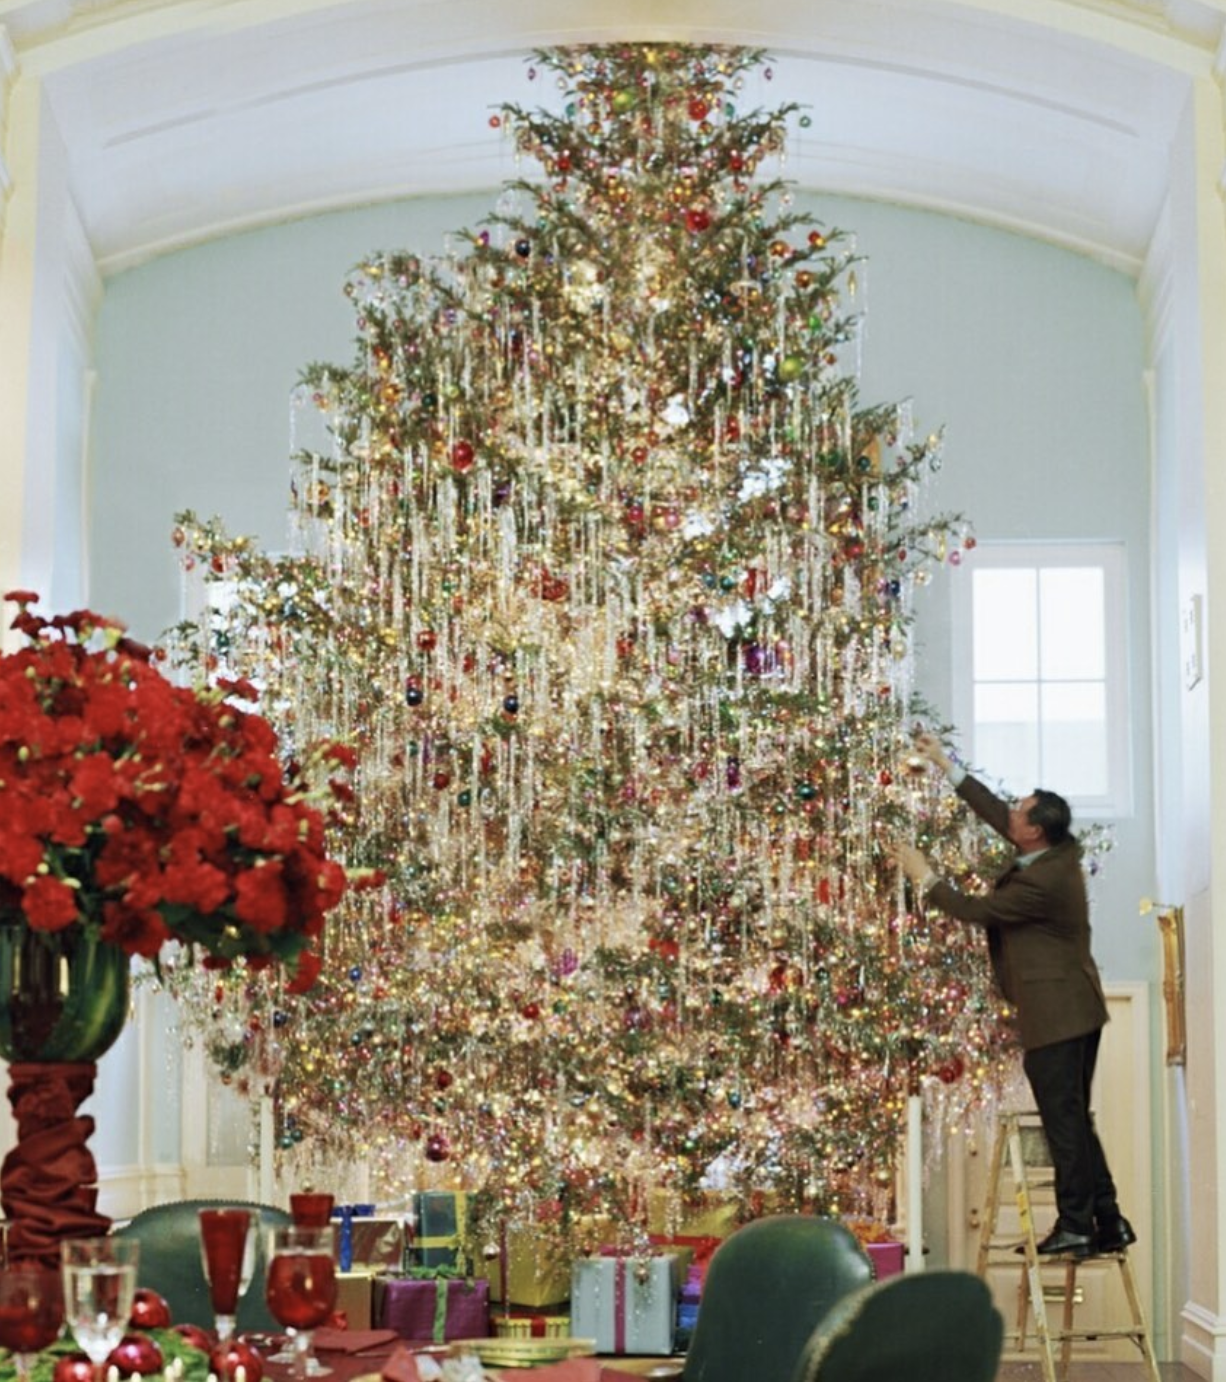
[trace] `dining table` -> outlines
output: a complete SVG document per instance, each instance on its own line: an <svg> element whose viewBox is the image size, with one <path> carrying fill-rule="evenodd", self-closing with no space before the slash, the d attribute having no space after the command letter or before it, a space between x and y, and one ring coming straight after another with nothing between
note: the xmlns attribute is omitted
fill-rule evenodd
<svg viewBox="0 0 1226 1382"><path fill-rule="evenodd" d="M356 1330L320 1328L314 1332L314 1349L320 1363L332 1370L329 1382L380 1382L383 1370L399 1347L420 1356L444 1358L457 1346L405 1342L394 1331L383 1329ZM486 1368L487 1375L513 1382L621 1382L625 1379L679 1378L684 1358L659 1356L580 1357L551 1361L530 1367ZM292 1364L266 1363L265 1376L268 1382L292 1382ZM266 1354L272 1352L263 1336L248 1336Z"/></svg>

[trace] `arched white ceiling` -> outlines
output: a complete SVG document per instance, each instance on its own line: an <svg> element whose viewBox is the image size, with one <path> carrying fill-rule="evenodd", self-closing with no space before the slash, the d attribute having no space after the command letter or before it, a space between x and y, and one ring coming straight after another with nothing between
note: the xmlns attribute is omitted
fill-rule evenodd
<svg viewBox="0 0 1226 1382"><path fill-rule="evenodd" d="M745 93L754 105L796 100L808 106L812 124L794 140L785 174L804 186L922 205L1038 235L1131 270L1140 265L1162 205L1172 136L1188 99L1189 80L1212 72L1226 24L1226 0L806 0L787 6L732 0L15 0L0 0L0 21L16 48L20 72L39 79L69 155L72 192L98 263L111 272L177 246L304 213L412 194L493 188L515 172L512 154L488 120L495 103L548 104L554 94L545 78L529 82L527 57L540 45L622 40L746 43L773 53L773 80Z"/></svg>

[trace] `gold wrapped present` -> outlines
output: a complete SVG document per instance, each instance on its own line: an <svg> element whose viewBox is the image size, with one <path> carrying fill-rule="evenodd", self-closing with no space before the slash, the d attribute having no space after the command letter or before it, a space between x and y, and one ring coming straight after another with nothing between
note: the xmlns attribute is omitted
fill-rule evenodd
<svg viewBox="0 0 1226 1382"><path fill-rule="evenodd" d="M511 1339L529 1339L533 1338L556 1339L567 1338L570 1333L570 1315L523 1314L511 1316L497 1315L492 1317L495 1337Z"/></svg>
<svg viewBox="0 0 1226 1382"><path fill-rule="evenodd" d="M337 1296L335 1308L337 1312L344 1312L349 1330L369 1330L372 1326L373 1294L373 1281L375 1273L372 1268L336 1272Z"/></svg>
<svg viewBox="0 0 1226 1382"><path fill-rule="evenodd" d="M648 1230L650 1234L665 1236L670 1239L726 1238L734 1231L740 1220L740 1205L737 1200L716 1192L706 1192L698 1202L685 1201L674 1191L656 1190L648 1196Z"/></svg>
<svg viewBox="0 0 1226 1382"><path fill-rule="evenodd" d="M529 1225L508 1227L500 1244L498 1254L479 1265L480 1273L489 1280L491 1299L514 1305L539 1308L560 1303L569 1298L571 1274L570 1265L557 1251L556 1234L545 1229ZM504 1259L506 1264L506 1281L502 1280Z"/></svg>

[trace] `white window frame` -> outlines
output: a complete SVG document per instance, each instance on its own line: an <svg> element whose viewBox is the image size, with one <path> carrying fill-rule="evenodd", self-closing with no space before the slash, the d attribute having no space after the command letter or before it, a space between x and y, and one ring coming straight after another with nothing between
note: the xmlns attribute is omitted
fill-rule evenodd
<svg viewBox="0 0 1226 1382"><path fill-rule="evenodd" d="M951 582L952 709L961 758L989 775L994 771L992 763L981 762L976 753L974 708L975 694L972 602L974 569L1093 567L1102 571L1104 598L1105 684L1108 788L1103 795L1089 796L1065 793L1076 816L1105 820L1127 817L1133 813L1128 665L1127 576L1126 552L1123 543L1025 543L980 541L958 577ZM1062 792L1059 781L1007 784L1008 788L1023 796L1036 787Z"/></svg>

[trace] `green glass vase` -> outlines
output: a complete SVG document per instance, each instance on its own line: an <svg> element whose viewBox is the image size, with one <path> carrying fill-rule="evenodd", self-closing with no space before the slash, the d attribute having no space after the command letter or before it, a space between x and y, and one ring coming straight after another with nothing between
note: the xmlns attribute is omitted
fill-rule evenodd
<svg viewBox="0 0 1226 1382"><path fill-rule="evenodd" d="M97 1059L115 1042L125 1024L129 1000L129 957L120 949L73 926L58 932L36 931L10 918L0 920L0 1054L9 1062L9 1095L18 1137L0 1165L0 1205L8 1224L7 1242L10 1261L36 1261L54 1267L64 1239L102 1236L111 1224L97 1209L97 1168L87 1143L94 1129L94 1118L76 1111L93 1091Z"/></svg>
<svg viewBox="0 0 1226 1382"><path fill-rule="evenodd" d="M10 1062L95 1062L117 1039L127 1018L129 1002L129 958L121 949L74 926L58 932L35 931L23 923L0 922L0 1055Z"/></svg>

